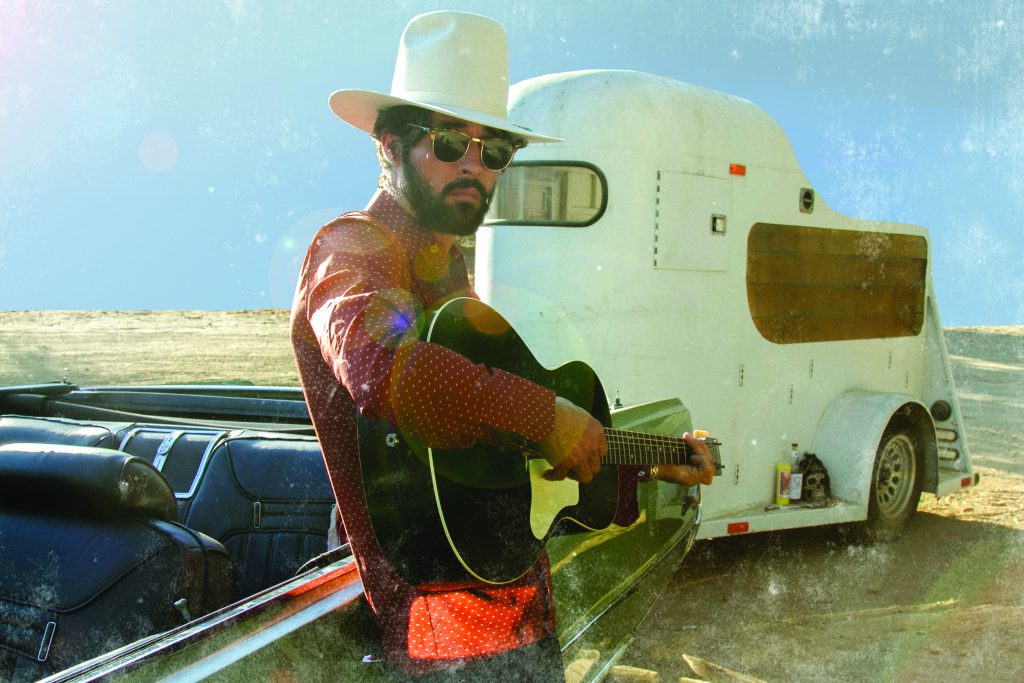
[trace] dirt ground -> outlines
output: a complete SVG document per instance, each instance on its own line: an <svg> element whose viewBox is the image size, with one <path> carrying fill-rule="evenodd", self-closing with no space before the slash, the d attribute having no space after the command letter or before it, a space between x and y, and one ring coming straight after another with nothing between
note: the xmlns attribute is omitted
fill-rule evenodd
<svg viewBox="0 0 1024 683"><path fill-rule="evenodd" d="M946 336L973 461L982 478L978 487L940 499L926 494L905 537L886 545L860 545L845 529L819 528L701 542L697 545L646 620L622 662L636 669L618 669L616 679L675 681L688 678L717 681L1024 681L1024 422L1024 328L947 328Z"/></svg>
<svg viewBox="0 0 1024 683"><path fill-rule="evenodd" d="M1004 328L949 328L946 332L972 456L982 480L977 488L938 500L927 494L906 537L890 545L861 545L834 527L699 542L650 614L612 675L612 680L807 681L1017 681L1024 680L1024 386L1024 327ZM25 384L65 379L82 385L232 381L246 380L258 385L297 385L287 337L287 312L277 310L222 312L142 311L0 312L0 385Z"/></svg>

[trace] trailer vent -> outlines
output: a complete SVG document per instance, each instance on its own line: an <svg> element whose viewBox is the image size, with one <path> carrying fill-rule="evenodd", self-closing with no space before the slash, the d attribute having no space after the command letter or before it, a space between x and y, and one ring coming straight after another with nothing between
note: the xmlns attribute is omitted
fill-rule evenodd
<svg viewBox="0 0 1024 683"><path fill-rule="evenodd" d="M800 188L799 208L802 213L812 213L814 209L815 199L815 194L813 189L809 188Z"/></svg>

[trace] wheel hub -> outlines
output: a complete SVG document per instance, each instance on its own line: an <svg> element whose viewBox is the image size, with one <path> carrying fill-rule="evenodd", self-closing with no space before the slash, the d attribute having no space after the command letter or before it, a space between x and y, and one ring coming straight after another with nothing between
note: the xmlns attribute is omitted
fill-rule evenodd
<svg viewBox="0 0 1024 683"><path fill-rule="evenodd" d="M879 465L876 472L875 482L876 500L880 515L887 517L897 517L904 511L912 494L916 475L915 469L916 463L913 444L908 435L898 434L887 442L880 456Z"/></svg>

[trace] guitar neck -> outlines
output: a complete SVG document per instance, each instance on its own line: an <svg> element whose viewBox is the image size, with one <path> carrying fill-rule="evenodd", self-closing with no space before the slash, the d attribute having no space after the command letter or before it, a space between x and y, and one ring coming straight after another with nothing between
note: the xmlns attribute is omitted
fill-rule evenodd
<svg viewBox="0 0 1024 683"><path fill-rule="evenodd" d="M606 428L605 433L609 450L603 461L615 464L631 465L652 464L690 464L689 456L694 452L681 437L675 437Z"/></svg>

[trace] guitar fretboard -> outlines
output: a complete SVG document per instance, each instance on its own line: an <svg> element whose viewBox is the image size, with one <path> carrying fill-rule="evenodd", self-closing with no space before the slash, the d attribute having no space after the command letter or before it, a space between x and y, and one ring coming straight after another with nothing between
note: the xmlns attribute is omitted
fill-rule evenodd
<svg viewBox="0 0 1024 683"><path fill-rule="evenodd" d="M644 464L690 464L689 457L691 449L681 437L675 437L606 428L605 433L609 449L608 454L602 460L610 463L631 465Z"/></svg>

